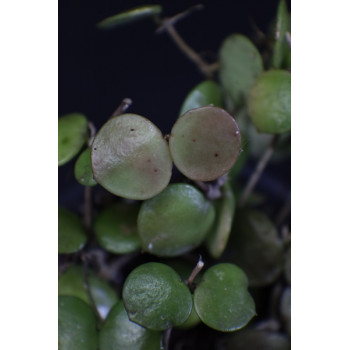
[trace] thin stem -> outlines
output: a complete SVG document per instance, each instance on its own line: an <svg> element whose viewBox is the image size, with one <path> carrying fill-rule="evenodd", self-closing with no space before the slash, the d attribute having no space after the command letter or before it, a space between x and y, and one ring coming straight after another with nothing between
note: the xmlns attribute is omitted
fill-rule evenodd
<svg viewBox="0 0 350 350"><path fill-rule="evenodd" d="M129 108L132 103L132 100L129 98L124 98L121 103L118 107L113 113L110 118L110 119L119 115L123 113Z"/></svg>
<svg viewBox="0 0 350 350"><path fill-rule="evenodd" d="M288 216L290 214L291 208L291 199L289 198L285 203L278 214L276 220L276 225L279 226L281 225Z"/></svg>
<svg viewBox="0 0 350 350"><path fill-rule="evenodd" d="M163 334L163 346L164 350L169 350L169 346L171 333L172 331L172 327L171 327L167 329L166 329Z"/></svg>
<svg viewBox="0 0 350 350"><path fill-rule="evenodd" d="M213 74L210 67L181 37L175 29L171 24L165 24L165 27L167 32L180 49L187 57L197 65L199 69L203 74L209 78L213 78Z"/></svg>
<svg viewBox="0 0 350 350"><path fill-rule="evenodd" d="M274 136L271 141L268 147L262 156L256 167L249 180L242 194L239 204L240 207L243 207L246 203L254 188L261 176L265 168L272 156L274 152L275 147L277 140L277 136Z"/></svg>
<svg viewBox="0 0 350 350"><path fill-rule="evenodd" d="M182 12L170 18L167 18L165 19L169 24L174 25L178 22L191 14L196 11L198 11L204 9L204 6L201 4L197 4ZM156 32L158 33L164 30L164 21L162 20L158 21L161 25L157 30Z"/></svg>
<svg viewBox="0 0 350 350"><path fill-rule="evenodd" d="M193 289L193 283L195 279L204 266L204 263L201 256L200 254L199 259L195 267L191 273L189 277L186 282L186 283L192 291Z"/></svg>
<svg viewBox="0 0 350 350"><path fill-rule="evenodd" d="M199 54L192 49L182 38L176 30L174 26L177 22L190 14L195 10L203 9L203 5L196 5L185 11L170 18L166 18L160 21L161 25L157 30L156 33L159 33L165 30L179 48L191 61L195 63L201 72L208 78L213 78L213 74L219 67L219 63L217 62L209 64L201 58Z"/></svg>
<svg viewBox="0 0 350 350"><path fill-rule="evenodd" d="M84 209L83 222L85 229L89 232L91 231L92 223L92 197L92 187L88 186L85 186L84 191Z"/></svg>

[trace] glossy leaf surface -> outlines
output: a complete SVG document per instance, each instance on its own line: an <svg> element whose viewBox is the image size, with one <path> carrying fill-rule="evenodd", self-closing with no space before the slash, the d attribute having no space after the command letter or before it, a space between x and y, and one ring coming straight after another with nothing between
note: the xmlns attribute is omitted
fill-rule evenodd
<svg viewBox="0 0 350 350"><path fill-rule="evenodd" d="M261 75L252 89L248 103L249 115L259 132L277 134L289 131L291 127L291 73L283 70L270 70Z"/></svg>
<svg viewBox="0 0 350 350"><path fill-rule="evenodd" d="M181 115L188 111L192 109L209 105L213 105L217 107L223 107L223 98L220 86L216 82L212 80L205 80L193 88L186 97L183 103L179 114Z"/></svg>
<svg viewBox="0 0 350 350"><path fill-rule="evenodd" d="M247 289L248 285L247 277L241 269L235 265L226 263L222 263L213 266L205 272L201 281L194 292L194 304L198 315L204 324L216 330L225 332L234 331L244 327L256 314L254 301L249 293Z"/></svg>
<svg viewBox="0 0 350 350"><path fill-rule="evenodd" d="M64 165L76 156L79 152L86 141L87 138L88 122L85 116L78 113L74 113L63 116L58 119L58 166Z"/></svg>
<svg viewBox="0 0 350 350"><path fill-rule="evenodd" d="M287 338L281 333L265 331L256 329L250 329L248 330L243 330L234 334L227 339L227 346L224 348L227 350L291 350L291 345Z"/></svg>
<svg viewBox="0 0 350 350"><path fill-rule="evenodd" d="M237 212L234 223L233 228L228 246L225 252L225 257L242 268L248 276L249 285L255 287L268 285L274 281L282 271L284 259L283 252L283 242L279 239L277 230L274 225L264 213L256 210L242 210Z"/></svg>
<svg viewBox="0 0 350 350"><path fill-rule="evenodd" d="M285 0L280 0L278 7L276 20L275 39L273 54L273 60L272 58L273 67L277 69L282 68L284 57L287 50L291 51L290 50L286 38L286 34L290 27L290 19L287 7Z"/></svg>
<svg viewBox="0 0 350 350"><path fill-rule="evenodd" d="M138 231L142 242L143 249L152 254L165 257L178 256L193 249L202 243L213 223L215 215L215 211L213 205L204 197L202 193L193 186L179 183L169 185L165 190L155 197L143 202L139 212L137 223L138 227Z"/></svg>
<svg viewBox="0 0 350 350"><path fill-rule="evenodd" d="M141 200L149 198L154 196L163 190L168 184L170 180L172 168L172 163L167 143L164 139L159 129L147 119L135 114L123 114L109 120L100 130L96 136L93 143L91 156L93 172L95 180L107 190L114 194L125 198Z"/></svg>
<svg viewBox="0 0 350 350"><path fill-rule="evenodd" d="M196 264L195 263L192 265L186 261L179 258L175 258L173 259L166 259L166 264L174 269L180 276L183 281L186 282L193 270ZM194 307L193 306L190 315L186 321L182 324L175 328L182 329L189 329L194 327L200 323L201 321ZM202 276L202 272L199 272L196 277L193 283L194 285L198 284Z"/></svg>
<svg viewBox="0 0 350 350"><path fill-rule="evenodd" d="M216 210L216 216L214 224L206 240L206 246L210 254L214 258L219 258L222 254L227 244L232 227L233 220L235 211L235 198L229 182L226 182L222 189L222 197L215 201L214 205Z"/></svg>
<svg viewBox="0 0 350 350"><path fill-rule="evenodd" d="M233 34L225 39L220 49L220 65L219 76L222 84L235 110L243 104L244 104L248 96L250 90L256 80L261 74L263 71L263 64L261 56L254 44L245 36L238 34Z"/></svg>
<svg viewBox="0 0 350 350"><path fill-rule="evenodd" d="M94 313L87 303L73 296L58 296L58 350L97 350L98 346L98 342L96 318Z"/></svg>
<svg viewBox="0 0 350 350"><path fill-rule="evenodd" d="M87 241L87 237L84 229L81 222L78 217L73 213L63 208L58 207L58 253L63 254L73 253L82 249Z"/></svg>
<svg viewBox="0 0 350 350"><path fill-rule="evenodd" d="M115 290L105 281L89 273L88 278L91 294L100 315L103 319L107 316L111 308L119 299ZM58 281L58 295L66 295L75 296L90 304L90 300L84 285L84 276L82 267L78 266L71 266L61 275Z"/></svg>
<svg viewBox="0 0 350 350"><path fill-rule="evenodd" d="M97 24L97 27L103 29L111 29L123 25L135 22L141 20L159 15L163 8L159 5L146 5L138 7L125 11L113 16L108 17Z"/></svg>
<svg viewBox="0 0 350 350"><path fill-rule="evenodd" d="M122 301L120 301L114 306L100 331L99 338L99 346L100 350L160 350L162 334L158 331L153 331L145 328L129 320L128 316Z"/></svg>
<svg viewBox="0 0 350 350"><path fill-rule="evenodd" d="M81 154L78 158L75 164L74 170L74 174L76 179L81 185L86 186L94 186L98 183L94 180L93 176L91 164L91 148L89 147L81 153Z"/></svg>
<svg viewBox="0 0 350 350"><path fill-rule="evenodd" d="M149 329L156 330L164 330L170 327L180 325L185 322L191 313L192 305L192 297L189 289L181 279L179 275L170 267L164 264L151 262L139 266L130 273L125 282L123 288L123 296L124 304L128 312L129 319Z"/></svg>
<svg viewBox="0 0 350 350"><path fill-rule="evenodd" d="M216 179L230 170L236 161L240 153L241 147L241 137L239 128L233 117L224 110L217 107L208 106L190 110L184 114L177 120L172 129L169 141L170 150L174 162L179 171L191 180L208 181Z"/></svg>
<svg viewBox="0 0 350 350"><path fill-rule="evenodd" d="M94 223L94 228L96 233L96 237L100 245L108 251L117 254L121 254L130 253L139 250L141 247L141 241L138 235L136 222L139 209L139 205L118 203L100 212Z"/></svg>
<svg viewBox="0 0 350 350"><path fill-rule="evenodd" d="M179 326L176 327L176 328L185 330L193 328L202 322L198 315L196 311L195 307L192 307L191 313L185 322ZM192 298L193 304L194 306L194 298L192 294Z"/></svg>

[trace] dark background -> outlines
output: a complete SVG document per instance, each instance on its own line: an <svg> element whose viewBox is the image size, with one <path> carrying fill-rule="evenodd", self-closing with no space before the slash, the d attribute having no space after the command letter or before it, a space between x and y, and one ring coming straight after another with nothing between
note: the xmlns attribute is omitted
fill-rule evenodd
<svg viewBox="0 0 350 350"><path fill-rule="evenodd" d="M99 129L126 96L134 100L129 112L140 114L151 120L165 133L169 133L185 97L191 88L204 79L196 67L175 45L166 33L155 34L156 25L149 19L112 30L100 30L96 28L96 23L105 18L130 8L146 4L163 4L163 16L172 16L199 3L205 5L203 10L195 12L177 24L176 28L188 44L196 51L215 61L215 57L222 42L229 35L236 32L252 37L254 33L253 21L262 31L266 32L276 13L279 0L195 1L150 1L130 0L126 1L106 0L60 0L59 5L58 69L59 73L58 99L59 105L58 115L74 112L82 112ZM59 169L59 203L69 208L82 199L82 187L76 183L73 173L74 161ZM290 169L287 165L279 176L283 180L266 177L261 180L274 184L270 189L282 197L289 191L290 177ZM244 173L249 173L253 165L248 163Z"/></svg>

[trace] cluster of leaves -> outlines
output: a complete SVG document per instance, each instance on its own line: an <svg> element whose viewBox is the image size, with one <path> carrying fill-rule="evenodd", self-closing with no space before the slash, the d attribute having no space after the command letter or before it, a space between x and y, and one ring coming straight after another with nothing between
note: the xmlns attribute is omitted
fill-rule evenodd
<svg viewBox="0 0 350 350"><path fill-rule="evenodd" d="M281 0L274 25L273 45L265 62L256 46L245 36L235 33L225 39L220 48L217 79L205 79L189 92L180 110L179 117L169 135L164 135L148 118L126 112L125 102L95 135L94 128L84 115L76 113L63 116L58 121L58 165L62 166L77 157L74 170L76 180L85 187L86 200L83 218L61 207L58 211L58 250L60 262L58 310L59 314L59 349L159 349L168 347L170 331L186 332L199 326L208 327L219 334L241 330L255 317L260 304L262 286L271 289L271 311L262 322L215 341L215 347L223 349L288 349L290 332L290 240L287 232L283 240L277 227L264 212L254 207L254 192L245 199L237 178L247 158L261 155L273 138L277 154L282 141L290 140L290 19L285 2ZM98 24L98 28L111 28L145 18L152 18L166 29L173 26L160 18L162 7L155 5L136 8L106 19ZM91 189L98 184L112 195L112 200L91 212ZM181 182L171 183L174 164L184 178ZM199 253L205 257L205 271L201 258L196 265ZM210 72L209 65L203 71ZM236 197L241 199L236 206Z"/></svg>

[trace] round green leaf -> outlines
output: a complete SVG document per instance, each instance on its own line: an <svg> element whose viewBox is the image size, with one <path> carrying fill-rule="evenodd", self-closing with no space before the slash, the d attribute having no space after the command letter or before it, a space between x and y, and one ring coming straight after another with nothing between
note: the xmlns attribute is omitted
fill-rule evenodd
<svg viewBox="0 0 350 350"><path fill-rule="evenodd" d="M242 270L233 264L223 263L212 266L205 272L202 279L194 293L194 302L195 308L200 319L208 326L214 329L225 332L238 330L246 325L256 314L254 301L249 293L247 289L248 285L248 281L246 276Z"/></svg>
<svg viewBox="0 0 350 350"><path fill-rule="evenodd" d="M91 156L93 172L95 180L107 190L114 194L125 198L143 200L154 196L163 190L168 184L170 180L172 168L172 163L167 143L164 139L159 129L147 119L135 114L123 114L109 120L100 130L96 136L93 143Z"/></svg>
<svg viewBox="0 0 350 350"><path fill-rule="evenodd" d="M285 0L280 0L278 7L276 20L275 35L275 40L272 61L273 67L277 69L281 68L285 57L286 50L291 51L286 40L286 34L290 27L290 18Z"/></svg>
<svg viewBox="0 0 350 350"><path fill-rule="evenodd" d="M90 305L90 301L84 283L83 267L78 266L71 266L61 275L58 281L58 295L66 295L75 296L83 300ZM114 289L105 281L89 273L88 278L91 294L100 315L103 319L107 316L111 308L119 299Z"/></svg>
<svg viewBox="0 0 350 350"><path fill-rule="evenodd" d="M249 285L255 287L265 286L273 282L280 274L282 270L284 261L283 250L283 244L278 235L277 229L268 217L262 212L255 210L241 210L236 213L235 219L227 250L225 253L225 257L242 268L248 276Z"/></svg>
<svg viewBox="0 0 350 350"><path fill-rule="evenodd" d="M137 228L137 217L139 209L139 205L118 203L100 212L94 224L94 228L96 233L96 237L100 245L108 251L117 254L121 254L130 253L139 250L141 247L141 241L138 235Z"/></svg>
<svg viewBox="0 0 350 350"><path fill-rule="evenodd" d="M249 114L255 126L260 132L276 134L282 133L290 130L291 126L291 73L283 70L270 70L261 75L252 89L248 103Z"/></svg>
<svg viewBox="0 0 350 350"><path fill-rule="evenodd" d="M180 115L181 115L188 111L192 109L209 105L213 105L219 107L223 107L223 98L220 86L216 82L212 80L205 80L193 88L186 97L183 103L180 111Z"/></svg>
<svg viewBox="0 0 350 350"><path fill-rule="evenodd" d="M175 270L179 275L183 281L187 280L191 274L195 266L179 258L173 259L166 259L166 264ZM175 328L182 329L189 329L194 327L200 323L201 321L193 306L190 315L186 321L182 324ZM202 274L200 271L197 275L194 281L194 285L198 284L201 278ZM193 294L192 297L193 299Z"/></svg>
<svg viewBox="0 0 350 350"><path fill-rule="evenodd" d="M122 301L120 301L114 306L102 327L99 336L99 342L100 350L161 350L162 333L158 331L153 331L145 328L129 320L128 316Z"/></svg>
<svg viewBox="0 0 350 350"><path fill-rule="evenodd" d="M224 89L227 95L228 95L235 110L243 104L244 104L248 96L250 90L256 80L263 71L263 64L261 56L259 52L252 42L245 36L238 34L233 34L225 39L220 49L220 65L219 76Z"/></svg>
<svg viewBox="0 0 350 350"><path fill-rule="evenodd" d="M193 328L199 324L201 323L201 321L195 309L195 307L192 307L191 313L185 322L179 326L176 327L176 328L185 330ZM192 299L194 305L194 298L192 294Z"/></svg>
<svg viewBox="0 0 350 350"><path fill-rule="evenodd" d="M63 116L58 120L58 166L64 165L76 156L86 141L87 138L88 122L85 116L81 114L76 113Z"/></svg>
<svg viewBox="0 0 350 350"><path fill-rule="evenodd" d="M135 322L149 329L156 330L164 330L171 327L180 325L185 322L191 313L192 305L192 297L190 291L181 279L179 275L169 266L159 263L152 262L141 265L132 271L127 278L123 287L123 298L130 320Z"/></svg>
<svg viewBox="0 0 350 350"><path fill-rule="evenodd" d="M168 257L181 255L193 249L202 243L213 223L215 216L215 211L213 205L193 186L185 184L171 184L165 190L155 197L143 202L137 220L138 230L142 243L143 249L152 254L159 256Z"/></svg>
<svg viewBox="0 0 350 350"><path fill-rule="evenodd" d="M87 241L87 237L84 229L81 222L77 216L73 213L63 208L58 207L58 253L63 254L73 253L82 249Z"/></svg>
<svg viewBox="0 0 350 350"><path fill-rule="evenodd" d="M216 210L216 218L213 227L208 235L206 239L206 246L210 254L214 258L219 258L222 254L227 244L231 230L235 211L235 198L230 185L227 181L222 188L222 197L215 201L214 205Z"/></svg>
<svg viewBox="0 0 350 350"><path fill-rule="evenodd" d="M208 181L216 179L230 170L236 161L241 151L241 135L237 124L233 118L224 110L220 108L211 106L207 106L191 110L182 115L176 122L172 129L169 141L170 151L174 162L179 171L191 180Z"/></svg>
<svg viewBox="0 0 350 350"><path fill-rule="evenodd" d="M89 147L81 153L81 154L78 158L75 164L74 173L76 179L81 185L88 186L94 186L98 183L94 180L93 176L91 164L91 148Z"/></svg>
<svg viewBox="0 0 350 350"><path fill-rule="evenodd" d="M58 296L58 350L97 350L98 346L98 340L96 318L94 313L88 304L78 298L71 296Z"/></svg>
<svg viewBox="0 0 350 350"><path fill-rule="evenodd" d="M97 27L103 29L109 29L141 20L148 18L151 18L158 15L162 12L162 6L158 5L146 5L127 10L116 15L108 17L97 24Z"/></svg>
<svg viewBox="0 0 350 350"><path fill-rule="evenodd" d="M261 330L255 329L250 329L248 330L243 330L232 335L227 338L227 345L224 349L231 350L290 350L291 344L285 336L280 333Z"/></svg>

